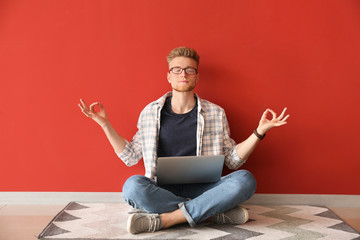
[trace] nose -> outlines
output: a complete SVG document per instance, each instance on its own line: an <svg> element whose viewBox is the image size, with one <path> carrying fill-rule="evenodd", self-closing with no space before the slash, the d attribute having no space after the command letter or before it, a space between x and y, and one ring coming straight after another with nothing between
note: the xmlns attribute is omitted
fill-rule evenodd
<svg viewBox="0 0 360 240"><path fill-rule="evenodd" d="M186 72L185 69L182 69L181 76L186 76Z"/></svg>

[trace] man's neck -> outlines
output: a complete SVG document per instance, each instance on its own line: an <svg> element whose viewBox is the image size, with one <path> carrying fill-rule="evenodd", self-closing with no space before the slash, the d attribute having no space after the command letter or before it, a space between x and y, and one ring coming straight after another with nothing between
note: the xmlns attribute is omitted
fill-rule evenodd
<svg viewBox="0 0 360 240"><path fill-rule="evenodd" d="M177 114L184 114L192 110L196 104L196 100L194 96L194 92L193 91L187 92L180 92L173 90L172 93L172 98L171 103L172 111Z"/></svg>

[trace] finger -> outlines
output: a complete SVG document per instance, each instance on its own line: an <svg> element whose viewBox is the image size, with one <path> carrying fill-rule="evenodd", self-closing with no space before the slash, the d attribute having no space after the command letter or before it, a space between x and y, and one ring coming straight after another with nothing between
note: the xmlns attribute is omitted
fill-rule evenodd
<svg viewBox="0 0 360 240"><path fill-rule="evenodd" d="M88 110L84 109L84 107L82 105L78 104L78 105L81 110L82 111L84 111L88 112Z"/></svg>
<svg viewBox="0 0 360 240"><path fill-rule="evenodd" d="M79 103L78 105L81 110L83 110L83 108Z"/></svg>
<svg viewBox="0 0 360 240"><path fill-rule="evenodd" d="M273 125L277 127L280 126L287 124L287 122L279 122L277 123L276 123Z"/></svg>
<svg viewBox="0 0 360 240"><path fill-rule="evenodd" d="M278 120L280 120L284 117L285 111L286 113L287 108L285 107L282 112L278 118Z"/></svg>
<svg viewBox="0 0 360 240"><path fill-rule="evenodd" d="M88 109L88 107L85 102L81 99L80 100L81 104L82 104L84 109Z"/></svg>
<svg viewBox="0 0 360 240"><path fill-rule="evenodd" d="M267 113L268 113L268 109L266 109L263 113L261 119L262 120L266 119Z"/></svg>
<svg viewBox="0 0 360 240"><path fill-rule="evenodd" d="M90 118L92 117L90 113L89 114L86 110L82 110L83 114Z"/></svg>
<svg viewBox="0 0 360 240"><path fill-rule="evenodd" d="M90 105L90 111L94 111L94 107L99 103L97 102L93 103Z"/></svg>
<svg viewBox="0 0 360 240"><path fill-rule="evenodd" d="M280 121L285 122L290 116L291 115L288 115L283 119Z"/></svg>
<svg viewBox="0 0 360 240"><path fill-rule="evenodd" d="M99 107L103 110L105 109L103 105L100 103L98 103Z"/></svg>
<svg viewBox="0 0 360 240"><path fill-rule="evenodd" d="M267 119L267 117L269 112L268 109L266 109L263 114L260 120L260 122L270 121Z"/></svg>
<svg viewBox="0 0 360 240"><path fill-rule="evenodd" d="M275 119L277 115L276 114L273 110L269 109L267 109L272 115L273 116L272 120L274 120Z"/></svg>
<svg viewBox="0 0 360 240"><path fill-rule="evenodd" d="M83 106L82 107L79 103L78 105L81 110L86 116L91 117L91 112L90 114L89 110L84 109Z"/></svg>

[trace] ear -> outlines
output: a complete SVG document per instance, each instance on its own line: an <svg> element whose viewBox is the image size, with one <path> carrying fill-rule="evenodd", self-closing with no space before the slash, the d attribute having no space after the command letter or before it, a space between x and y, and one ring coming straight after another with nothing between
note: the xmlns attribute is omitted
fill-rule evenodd
<svg viewBox="0 0 360 240"><path fill-rule="evenodd" d="M196 77L196 84L199 80L200 76L199 72Z"/></svg>
<svg viewBox="0 0 360 240"><path fill-rule="evenodd" d="M169 83L171 83L170 78L170 73L167 73L167 79Z"/></svg>

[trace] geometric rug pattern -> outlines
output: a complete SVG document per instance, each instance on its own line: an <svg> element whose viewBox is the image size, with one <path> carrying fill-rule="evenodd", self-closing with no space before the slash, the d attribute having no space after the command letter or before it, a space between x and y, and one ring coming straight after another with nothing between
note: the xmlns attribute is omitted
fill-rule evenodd
<svg viewBox="0 0 360 240"><path fill-rule="evenodd" d="M300 206L288 205L266 206L262 205L241 205L249 210L250 219L246 224L240 225L220 225L207 222L202 223L193 228L186 224L179 225L169 229L163 230L153 233L144 233L135 235L129 234L126 230L126 226L128 215L130 208L126 203L118 203L114 204L106 203L82 203L70 202L63 210L59 212L40 234L37 238L45 240L47 239L56 240L90 240L95 239L99 240L138 239L230 239L273 240L277 239L296 240L328 239L339 240L360 240L360 235L328 209L324 207L309 206L303 205Z"/></svg>

